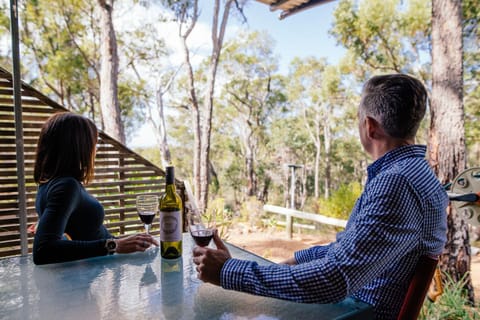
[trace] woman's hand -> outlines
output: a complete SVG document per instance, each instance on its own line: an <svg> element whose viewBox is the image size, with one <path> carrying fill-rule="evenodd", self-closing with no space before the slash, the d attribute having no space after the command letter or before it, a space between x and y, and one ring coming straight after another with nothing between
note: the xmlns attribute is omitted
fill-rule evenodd
<svg viewBox="0 0 480 320"><path fill-rule="evenodd" d="M158 241L154 239L151 235L145 234L137 234L117 239L116 240L116 253L130 253L138 251L144 251L152 245L159 246Z"/></svg>

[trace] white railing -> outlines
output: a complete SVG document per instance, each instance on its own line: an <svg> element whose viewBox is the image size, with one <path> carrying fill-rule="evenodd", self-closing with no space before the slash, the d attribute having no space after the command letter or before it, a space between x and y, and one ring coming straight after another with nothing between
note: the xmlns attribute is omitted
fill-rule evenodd
<svg viewBox="0 0 480 320"><path fill-rule="evenodd" d="M292 232L293 218L298 218L302 219L309 220L320 223L345 228L347 220L338 219L317 214L304 212L292 209L271 205L264 205L263 208L265 212L270 212L286 216L286 223L287 236L292 239Z"/></svg>

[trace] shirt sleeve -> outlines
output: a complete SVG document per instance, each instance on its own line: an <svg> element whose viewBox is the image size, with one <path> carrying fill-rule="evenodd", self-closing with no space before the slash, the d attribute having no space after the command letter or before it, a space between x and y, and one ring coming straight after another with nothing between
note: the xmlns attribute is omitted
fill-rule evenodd
<svg viewBox="0 0 480 320"><path fill-rule="evenodd" d="M404 177L397 175L387 175L373 180L366 188L359 204L357 213L351 217L351 221L342 236L328 246L297 252L296 255L302 263L294 266L273 264L268 266L261 266L254 262L231 259L226 262L221 271L221 287L255 294L306 303L332 303L340 301L363 287L389 268L391 264L411 250L418 243L420 226L422 222L421 204L415 191Z"/></svg>
<svg viewBox="0 0 480 320"><path fill-rule="evenodd" d="M35 264L43 264L68 261L102 255L106 255L107 251L104 247L105 239L89 241L67 240L62 239L69 218L80 200L80 187L79 182L72 178L68 178L57 181L53 181L46 195L46 206L39 220L34 240L33 253L33 259Z"/></svg>
<svg viewBox="0 0 480 320"><path fill-rule="evenodd" d="M331 244L330 245L322 246L316 246L295 252L294 255L297 264L304 263L323 258L326 254Z"/></svg>

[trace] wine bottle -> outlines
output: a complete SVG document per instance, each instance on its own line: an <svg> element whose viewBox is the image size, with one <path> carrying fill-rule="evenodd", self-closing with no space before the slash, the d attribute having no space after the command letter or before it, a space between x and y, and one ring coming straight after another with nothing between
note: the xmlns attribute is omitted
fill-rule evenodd
<svg viewBox="0 0 480 320"><path fill-rule="evenodd" d="M165 192L160 199L160 235L161 257L168 259L175 259L182 256L182 213L181 215L182 207L182 202L176 191L174 180L174 166L166 166L166 185Z"/></svg>

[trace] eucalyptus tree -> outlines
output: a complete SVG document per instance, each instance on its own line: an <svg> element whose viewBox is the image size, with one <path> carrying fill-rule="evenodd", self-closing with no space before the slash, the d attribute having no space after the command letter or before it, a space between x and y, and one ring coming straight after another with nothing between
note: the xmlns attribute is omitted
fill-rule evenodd
<svg viewBox="0 0 480 320"><path fill-rule="evenodd" d="M20 27L22 50L22 78L27 82L63 105L73 111L87 114L105 129L105 118L113 117L111 112L102 113L100 107L101 63L100 49L101 43L100 13L97 2L81 0L63 0L50 2L27 0L19 2L22 7L19 11L21 16ZM130 77L126 70L130 66L123 64L121 55L118 73L118 97L121 108L121 123L127 125L126 131L131 131L138 123L138 117L134 108L138 101L138 89L142 84ZM128 44L128 38L123 40L124 36L121 31L117 39ZM132 5L133 1L122 2L122 6ZM2 18L7 15L3 11ZM113 19L119 19L116 14Z"/></svg>
<svg viewBox="0 0 480 320"><path fill-rule="evenodd" d="M258 175L262 160L259 156L261 146L265 144L267 129L273 117L278 117L283 113L286 100L284 83L282 77L277 74L278 62L273 51L273 41L266 33L253 32L246 34L240 33L240 36L226 43L220 64L221 73L223 77L222 93L225 101L221 110L232 128L232 132L238 139L241 145L241 155L244 160L244 170L247 183L245 190L246 197L256 196L260 198L265 198L259 190ZM264 175L263 186L267 183L269 177Z"/></svg>
<svg viewBox="0 0 480 320"><path fill-rule="evenodd" d="M269 139L266 146L269 157L270 166L269 171L272 186L270 191L272 195L269 197L271 202L275 204L290 207L290 199L291 193L289 180L291 177L291 170L288 165L291 164L300 165L304 167L298 171L301 183L295 182L300 186L295 188L295 207L304 210L305 206L308 202L308 195L313 193L313 190L310 177L312 177L313 165L315 158L315 147L313 144L305 125L303 115L295 111L296 105L288 104L290 110L287 116L275 118L269 129Z"/></svg>
<svg viewBox="0 0 480 320"><path fill-rule="evenodd" d="M102 112L104 123L104 130L125 145L126 140L123 122L122 122L118 96L118 83L119 61L117 45L117 39L113 21L114 0L97 0L100 13L100 28L101 32L100 43L100 106Z"/></svg>
<svg viewBox="0 0 480 320"><path fill-rule="evenodd" d="M320 168L323 167L323 172L324 184L323 189L325 198L329 198L332 180L332 166L331 162L332 154L332 145L335 139L335 132L345 128L336 128L336 124L340 122L346 115L346 111L353 106L348 105L347 92L342 81L342 76L339 71L338 67L327 64L325 59L319 59L310 57L305 59L293 59L291 66L291 75L292 83L289 87L289 97L292 105L297 105L301 108L304 120L303 122L308 131L315 148L314 181L314 195L317 199L319 195L319 190Z"/></svg>
<svg viewBox="0 0 480 320"><path fill-rule="evenodd" d="M159 149L159 164L163 167L173 163L172 154L170 150L169 141L173 136L170 131L174 126L167 127L168 122L174 124L180 122L168 120L168 114L174 113L179 103L172 98L175 94L174 89L181 66L173 64L169 61L172 51L166 44L164 38L159 34L158 29L166 26L167 18L162 16L161 8L156 4L145 3L138 12L143 15L142 30L136 27L130 28L125 28L124 33L129 42L121 41L121 53L133 77L137 79L138 86L134 88L138 111L141 116L153 129L156 145Z"/></svg>
<svg viewBox="0 0 480 320"><path fill-rule="evenodd" d="M189 107L191 112L194 137L193 160L193 174L194 186L200 210L205 210L208 203L208 198L210 163L210 151L215 88L218 65L223 46L225 34L232 6L234 6L241 11L243 1L235 0L214 0L211 20L211 51L207 58L207 66L205 75L206 81L205 86L201 92L195 77L194 66L191 59L191 49L188 45L187 41L195 28L200 14L198 0L182 0L178 1L166 0L163 3L173 11L179 26L178 32L182 43L185 67L188 77L188 85Z"/></svg>
<svg viewBox="0 0 480 320"><path fill-rule="evenodd" d="M89 36L98 34L98 29L89 29L88 24L94 21L94 5L86 2L84 6L80 6L78 1L59 1L53 2L23 1L21 11L21 41L24 51L22 56L24 65L23 78L46 93L57 98L61 104L72 110L83 112L87 109L93 114L95 113L93 101L98 99L99 76L96 62L98 57L96 44Z"/></svg>
<svg viewBox="0 0 480 320"><path fill-rule="evenodd" d="M322 118L327 117L328 110L323 110L323 96L320 91L323 79L323 73L326 67L326 60L310 57L305 59L295 58L291 63L291 76L292 82L289 88L289 99L291 104L301 108L303 116L303 122L315 147L314 180L314 194L315 198L319 197L320 164L322 153L322 140L325 141L324 136L324 123ZM328 197L328 188L325 184L325 196ZM325 147L325 155L328 159L327 150Z"/></svg>
<svg viewBox="0 0 480 320"><path fill-rule="evenodd" d="M429 141L429 161L441 183L451 182L456 176L466 168L465 130L463 100L463 51L462 12L461 0L437 0L432 2L432 62L431 123ZM460 212L456 212L450 205L447 209L447 221L448 225L446 251L441 258L441 264L442 270L447 272L453 280L459 281L466 276L465 288L468 293L470 302L474 303L474 292L469 273L471 260L468 227Z"/></svg>
<svg viewBox="0 0 480 320"><path fill-rule="evenodd" d="M334 14L334 22L330 33L334 35L338 42L347 49L347 54L344 60L344 67L362 81L370 77L372 73L400 72L413 74L425 82L430 79L430 45L429 40L431 12L431 5L428 1L416 0L403 1L399 0L366 0L361 2L350 0L341 0Z"/></svg>
<svg viewBox="0 0 480 320"><path fill-rule="evenodd" d="M9 17L10 12L9 3L6 1L0 1L0 39L5 38L11 39L10 28L10 15ZM11 47L5 46L0 52L0 65L5 68L12 71L13 67L11 59L12 55L12 51Z"/></svg>

